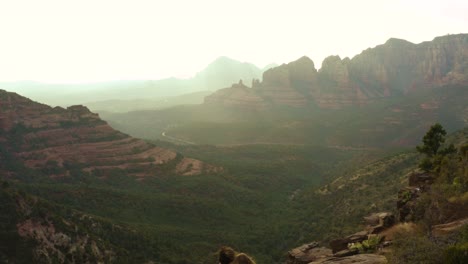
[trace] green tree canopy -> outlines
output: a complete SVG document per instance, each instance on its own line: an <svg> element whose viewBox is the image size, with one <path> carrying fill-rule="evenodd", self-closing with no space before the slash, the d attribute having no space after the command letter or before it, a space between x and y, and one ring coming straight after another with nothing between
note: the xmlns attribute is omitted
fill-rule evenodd
<svg viewBox="0 0 468 264"><path fill-rule="evenodd" d="M430 128L423 138L423 145L421 146L417 146L417 151L428 156L428 157L432 157L436 155L438 152L441 146L445 141L446 132L442 125L438 123L437 123L430 127Z"/></svg>
<svg viewBox="0 0 468 264"><path fill-rule="evenodd" d="M455 147L452 145L442 149L442 146L445 141L445 137L447 133L440 123L433 124L423 138L423 145L416 147L417 151L427 156L420 163L419 167L425 171L431 171L439 167L440 163L445 156L456 151Z"/></svg>

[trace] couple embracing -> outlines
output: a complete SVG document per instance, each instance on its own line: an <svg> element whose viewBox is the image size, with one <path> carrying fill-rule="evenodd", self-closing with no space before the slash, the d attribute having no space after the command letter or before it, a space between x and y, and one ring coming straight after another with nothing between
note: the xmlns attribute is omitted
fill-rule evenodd
<svg viewBox="0 0 468 264"><path fill-rule="evenodd" d="M220 248L219 253L219 264L255 264L255 263L247 254L243 253L238 253L230 247L224 246Z"/></svg>

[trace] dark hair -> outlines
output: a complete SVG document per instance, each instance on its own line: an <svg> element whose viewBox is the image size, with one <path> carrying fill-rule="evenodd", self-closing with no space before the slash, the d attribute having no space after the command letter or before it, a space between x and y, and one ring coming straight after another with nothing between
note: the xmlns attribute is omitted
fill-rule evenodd
<svg viewBox="0 0 468 264"><path fill-rule="evenodd" d="M231 263L234 259L236 255L236 252L230 247L224 246L220 248L219 253L219 262L222 264L227 264Z"/></svg>

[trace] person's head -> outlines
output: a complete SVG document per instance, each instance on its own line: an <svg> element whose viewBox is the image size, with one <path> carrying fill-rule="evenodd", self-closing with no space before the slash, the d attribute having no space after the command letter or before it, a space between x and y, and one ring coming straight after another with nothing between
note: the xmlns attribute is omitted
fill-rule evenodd
<svg viewBox="0 0 468 264"><path fill-rule="evenodd" d="M243 253L239 253L241 254L237 254L235 258L231 263L232 264L255 264L255 261L254 261L247 255Z"/></svg>
<svg viewBox="0 0 468 264"><path fill-rule="evenodd" d="M222 264L229 264L235 259L236 255L236 252L230 247L224 246L220 248L219 253L219 263Z"/></svg>

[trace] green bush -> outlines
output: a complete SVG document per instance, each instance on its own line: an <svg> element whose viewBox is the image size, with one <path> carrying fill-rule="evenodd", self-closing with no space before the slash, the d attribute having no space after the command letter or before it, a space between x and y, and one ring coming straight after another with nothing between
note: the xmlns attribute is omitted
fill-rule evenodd
<svg viewBox="0 0 468 264"><path fill-rule="evenodd" d="M375 252L377 249L382 239L382 237L378 235L369 235L367 240L362 241L361 243L359 242L351 244L348 248L351 250L356 249L360 252L359 253L371 252Z"/></svg>
<svg viewBox="0 0 468 264"><path fill-rule="evenodd" d="M468 242L466 242L466 243L447 247L444 252L444 258L443 263L450 264L459 264L468 263Z"/></svg>
<svg viewBox="0 0 468 264"><path fill-rule="evenodd" d="M443 259L443 249L428 238L424 236L412 235L402 235L394 241L393 249L392 253L389 257L389 263L398 264L405 264L409 263L420 264L436 264L445 263Z"/></svg>

